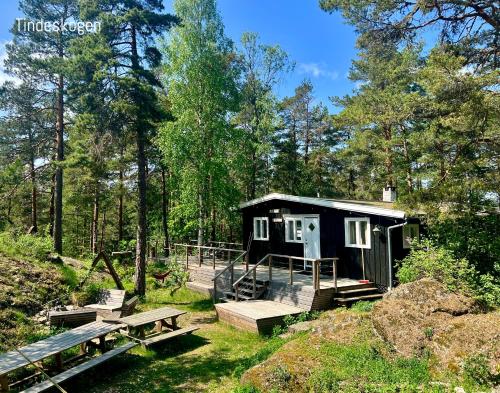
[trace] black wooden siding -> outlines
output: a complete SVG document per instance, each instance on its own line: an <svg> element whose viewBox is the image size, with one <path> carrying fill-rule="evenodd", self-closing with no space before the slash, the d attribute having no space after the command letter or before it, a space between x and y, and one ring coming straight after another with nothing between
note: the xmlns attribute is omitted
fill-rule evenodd
<svg viewBox="0 0 500 393"><path fill-rule="evenodd" d="M404 222L404 220L376 215L353 212L318 206L280 200L271 200L247 207L242 209L243 219L243 236L245 249L251 232L253 232L253 217L269 217L269 241L253 240L250 250L250 260L253 264L269 253L298 256L303 256L303 243L285 243L285 224L283 219L280 223L273 222L273 218L283 218L283 214L314 215L319 215L320 227L320 245L322 258L335 256L339 258L339 276L357 279L362 279L362 259L361 252L364 252L366 274L366 278L381 286L388 286L387 227ZM344 217L369 217L371 228L371 249L362 249L345 247L344 222ZM402 228L394 228L391 234L393 261L401 259L408 253L402 247ZM374 225L380 225L381 233L373 234ZM273 213L269 211L279 209L281 213ZM397 270L393 266L393 273Z"/></svg>

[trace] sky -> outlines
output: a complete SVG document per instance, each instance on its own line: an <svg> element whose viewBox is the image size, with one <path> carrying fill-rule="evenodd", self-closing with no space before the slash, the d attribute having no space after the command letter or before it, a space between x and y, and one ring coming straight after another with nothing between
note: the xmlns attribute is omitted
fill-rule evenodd
<svg viewBox="0 0 500 393"><path fill-rule="evenodd" d="M217 4L225 26L226 35L237 44L242 34L249 31L258 33L263 44L279 44L288 54L291 60L295 62L295 70L286 75L276 89L278 97L290 96L294 94L294 89L306 78L310 79L314 86L314 93L318 102L322 102L328 106L332 112L338 111L329 101L329 96L342 96L348 94L356 87L347 77L352 60L357 56L355 46L356 36L352 27L346 24L339 14L330 15L320 10L317 0L218 0ZM2 11L0 15L0 83L8 77L2 72L1 65L5 56L5 43L11 39L10 28L17 17L22 17L17 0L2 0ZM172 10L172 1L164 0L167 11Z"/></svg>

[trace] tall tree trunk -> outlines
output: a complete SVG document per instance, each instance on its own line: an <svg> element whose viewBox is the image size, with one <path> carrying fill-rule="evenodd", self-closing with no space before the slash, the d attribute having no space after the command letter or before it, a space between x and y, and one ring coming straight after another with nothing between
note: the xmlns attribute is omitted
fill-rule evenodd
<svg viewBox="0 0 500 393"><path fill-rule="evenodd" d="M146 145L146 134L145 125L136 118L135 123L137 158L137 171L138 193L137 218L137 236L136 249L135 272L135 292L139 295L145 295L146 287L146 259L147 237L147 187L146 170L147 162L145 149ZM137 72L139 71L139 61L137 49L136 32L135 26L131 26L131 48L132 52L131 61L135 77L138 78ZM137 107L141 106L138 94L134 99Z"/></svg>
<svg viewBox="0 0 500 393"><path fill-rule="evenodd" d="M162 165L161 169L162 191L162 224L164 236L164 241L163 246L164 252L164 256L167 257L169 256L169 248L168 225L168 199L167 195L166 176L166 170Z"/></svg>
<svg viewBox="0 0 500 393"><path fill-rule="evenodd" d="M101 238L100 243L99 252L102 252L104 249L105 230L106 228L106 209L105 211L104 209L103 214L101 229Z"/></svg>
<svg viewBox="0 0 500 393"><path fill-rule="evenodd" d="M211 212L211 231L210 240L212 241L216 241L216 211L215 207L212 207Z"/></svg>
<svg viewBox="0 0 500 393"><path fill-rule="evenodd" d="M51 177L50 195L49 210L49 233L51 237L53 237L54 231L54 227L55 205L55 172Z"/></svg>
<svg viewBox="0 0 500 393"><path fill-rule="evenodd" d="M37 218L37 190L36 179L35 162L33 142L33 137L31 132L29 132L29 138L31 151L30 152L30 167L31 189L31 224L30 233L38 233Z"/></svg>
<svg viewBox="0 0 500 393"><path fill-rule="evenodd" d="M198 192L198 228L197 245L202 246L204 242L204 227L205 223L204 216L204 197L202 189L201 185Z"/></svg>
<svg viewBox="0 0 500 393"><path fill-rule="evenodd" d="M123 222L123 218L124 196L124 186L123 182L124 178L124 173L121 160L123 159L123 145L120 151L120 155L121 161L120 159L119 182L119 194L118 217L118 240L122 242L124 235Z"/></svg>
<svg viewBox="0 0 500 393"><path fill-rule="evenodd" d="M98 233L99 211L99 187L96 183L94 192L93 215L91 229L91 237L90 246L91 244L90 250L93 255L97 254Z"/></svg>
<svg viewBox="0 0 500 393"><path fill-rule="evenodd" d="M56 162L57 164L55 174L54 210L54 227L53 232L54 248L55 252L62 254L62 225L63 201L62 197L63 187L63 172L62 163L64 159L64 80L62 75L59 75L57 91L57 116L56 139Z"/></svg>

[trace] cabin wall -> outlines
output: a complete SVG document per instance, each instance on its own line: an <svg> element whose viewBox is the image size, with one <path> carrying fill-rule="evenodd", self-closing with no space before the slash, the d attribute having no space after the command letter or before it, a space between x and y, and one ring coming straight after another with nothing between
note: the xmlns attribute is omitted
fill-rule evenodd
<svg viewBox="0 0 500 393"><path fill-rule="evenodd" d="M375 215L353 212L318 206L279 200L271 200L242 209L243 221L243 233L246 247L250 234L253 230L253 217L269 217L269 241L253 240L250 249L250 262L255 263L269 253L298 256L304 256L303 243L285 243L285 225L282 214L294 214L303 215L312 214L319 215L320 231L321 257L339 257L338 270L339 276L359 279L363 279L362 266L363 258L365 265L365 278L385 288L389 285L388 275L387 228L392 225L402 223L404 220ZM369 217L371 228L371 249L362 249L345 247L344 217ZM402 228L394 228L391 233L393 261L402 259L408 252L402 248ZM382 231L378 234L372 233L375 225L379 225ZM279 209L280 213L271 213L271 211ZM397 270L393 267L393 274Z"/></svg>

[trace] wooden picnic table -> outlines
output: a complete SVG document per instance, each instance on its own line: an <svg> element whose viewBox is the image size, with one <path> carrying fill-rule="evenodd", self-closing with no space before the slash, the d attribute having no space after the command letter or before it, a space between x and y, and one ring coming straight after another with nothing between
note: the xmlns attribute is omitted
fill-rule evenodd
<svg viewBox="0 0 500 393"><path fill-rule="evenodd" d="M181 311L170 307L162 307L160 308L125 317L118 319L117 321L126 325L130 334L134 335L135 332L138 339L144 339L145 335L144 330L145 325L155 323L157 333L161 333L165 326L173 331L178 329L177 321L177 317L186 313L185 311ZM170 319L170 322L166 321Z"/></svg>
<svg viewBox="0 0 500 393"><path fill-rule="evenodd" d="M62 360L61 353L66 350L76 346L81 345L83 351L86 343L98 337L100 341L101 349L104 345L104 339L106 335L125 327L126 325L118 323L112 324L98 321L90 323L34 343L25 346L19 349L29 360L29 361L16 350L5 353L0 355L0 388L5 391L9 388L8 383L7 374L20 368L27 366L32 363L40 361L51 356L55 356L57 366L62 369Z"/></svg>

